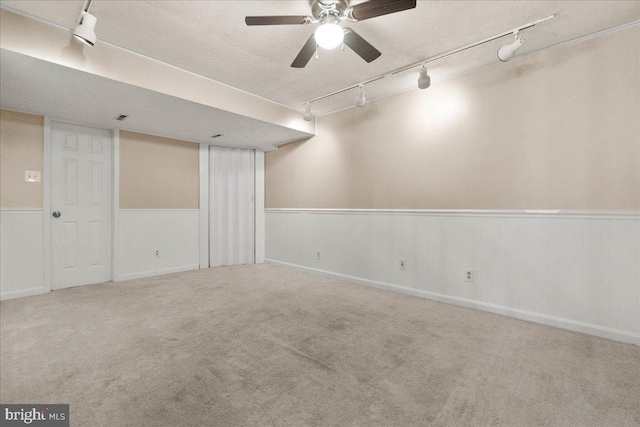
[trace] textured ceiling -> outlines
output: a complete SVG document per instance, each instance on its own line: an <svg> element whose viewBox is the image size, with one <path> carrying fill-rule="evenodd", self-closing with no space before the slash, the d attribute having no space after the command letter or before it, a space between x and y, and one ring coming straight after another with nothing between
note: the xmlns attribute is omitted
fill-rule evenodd
<svg viewBox="0 0 640 427"><path fill-rule="evenodd" d="M292 129L260 121L160 93L116 81L3 49L0 49L0 86L1 98L0 107L7 109L47 115L108 128L118 128L196 142L230 146L253 147L271 151L273 146L310 137L311 135ZM120 114L130 115L123 123L114 120ZM225 135L214 140L211 136L220 133Z"/></svg>
<svg viewBox="0 0 640 427"><path fill-rule="evenodd" d="M90 11L99 18L95 33L100 39L301 110L303 102L341 88L552 14L558 14L555 19L523 32L527 43L518 53L526 53L640 19L640 1L419 1L416 9L356 23L348 24L384 54L369 65L350 50L320 51L320 60L312 60L305 69L291 69L289 65L314 29L316 25L297 26L247 27L244 23L245 15L308 15L310 10L309 1L117 1L95 0ZM2 5L69 28L73 28L84 1L1 1ZM507 39L488 44L431 64L430 73L435 80L497 62L496 51ZM390 79L372 85L368 92L370 97L384 96L414 86L418 71L412 71L408 76ZM353 105L353 93L322 101L315 108L315 113L325 113Z"/></svg>

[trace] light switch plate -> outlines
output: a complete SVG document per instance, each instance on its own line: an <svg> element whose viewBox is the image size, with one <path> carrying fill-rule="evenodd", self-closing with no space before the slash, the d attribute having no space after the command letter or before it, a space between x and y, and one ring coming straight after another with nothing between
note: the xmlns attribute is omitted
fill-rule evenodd
<svg viewBox="0 0 640 427"><path fill-rule="evenodd" d="M41 172L39 171L25 171L25 182L41 182Z"/></svg>

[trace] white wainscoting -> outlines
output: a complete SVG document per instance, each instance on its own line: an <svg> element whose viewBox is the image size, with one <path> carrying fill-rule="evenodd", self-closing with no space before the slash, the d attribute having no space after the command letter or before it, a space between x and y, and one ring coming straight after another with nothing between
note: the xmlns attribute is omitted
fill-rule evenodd
<svg viewBox="0 0 640 427"><path fill-rule="evenodd" d="M498 211L415 211L266 209L266 261L341 278L363 284L505 315L625 342L640 344L640 212ZM464 272L467 268L475 270L475 282L466 282ZM399 259L406 260L406 271L399 268ZM315 255L320 250L321 260Z"/></svg>
<svg viewBox="0 0 640 427"><path fill-rule="evenodd" d="M200 216L199 209L182 210L178 209L122 209L117 212L117 227L115 239L116 251L115 250L116 265L115 280L125 280L164 274L195 269L199 269L199 224ZM160 250L160 256L155 258L155 250Z"/></svg>
<svg viewBox="0 0 640 427"><path fill-rule="evenodd" d="M0 299L6 299L39 294L47 292L44 285L43 260L44 246L43 235L43 209L20 209L2 208L0 212Z"/></svg>

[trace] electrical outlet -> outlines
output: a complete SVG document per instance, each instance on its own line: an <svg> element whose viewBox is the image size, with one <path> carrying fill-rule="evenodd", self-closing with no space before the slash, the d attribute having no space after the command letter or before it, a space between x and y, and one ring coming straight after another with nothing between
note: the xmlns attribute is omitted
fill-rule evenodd
<svg viewBox="0 0 640 427"><path fill-rule="evenodd" d="M154 249L154 256L155 258L159 258L160 256L160 252L157 248L155 251Z"/></svg>
<svg viewBox="0 0 640 427"><path fill-rule="evenodd" d="M399 269L402 270L406 270L406 261L404 259L400 259L399 262Z"/></svg>
<svg viewBox="0 0 640 427"><path fill-rule="evenodd" d="M39 171L25 171L25 182L41 182L41 172Z"/></svg>
<svg viewBox="0 0 640 427"><path fill-rule="evenodd" d="M317 260L321 260L321 252L322 251L318 250L316 252L316 258Z"/></svg>
<svg viewBox="0 0 640 427"><path fill-rule="evenodd" d="M474 282L474 275L475 277L474 270L472 269L465 269L465 281L468 282Z"/></svg>

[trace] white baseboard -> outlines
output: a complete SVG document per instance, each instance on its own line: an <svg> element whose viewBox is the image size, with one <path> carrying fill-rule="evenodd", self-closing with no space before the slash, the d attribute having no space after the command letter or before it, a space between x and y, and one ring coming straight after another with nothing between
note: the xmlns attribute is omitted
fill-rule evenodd
<svg viewBox="0 0 640 427"><path fill-rule="evenodd" d="M34 288L17 291L7 292L0 294L0 300L5 300L23 297L38 295L50 292L41 287L42 288Z"/></svg>
<svg viewBox="0 0 640 427"><path fill-rule="evenodd" d="M265 262L348 281L354 283L381 289L394 291L410 295L469 308L471 308L555 327L596 336L617 341L634 344L640 346L640 334L567 319L488 303L426 291L406 287L332 272L265 258Z"/></svg>
<svg viewBox="0 0 640 427"><path fill-rule="evenodd" d="M167 214L171 215L176 214L195 214L199 215L200 211L199 209L119 209L117 212L118 215L128 215L132 214L151 215L156 215Z"/></svg>
<svg viewBox="0 0 640 427"><path fill-rule="evenodd" d="M162 275L181 272L199 269L200 268L199 264L170 268L150 271L138 272L139 273L126 274L118 276L117 281L131 280L134 279L143 278Z"/></svg>

